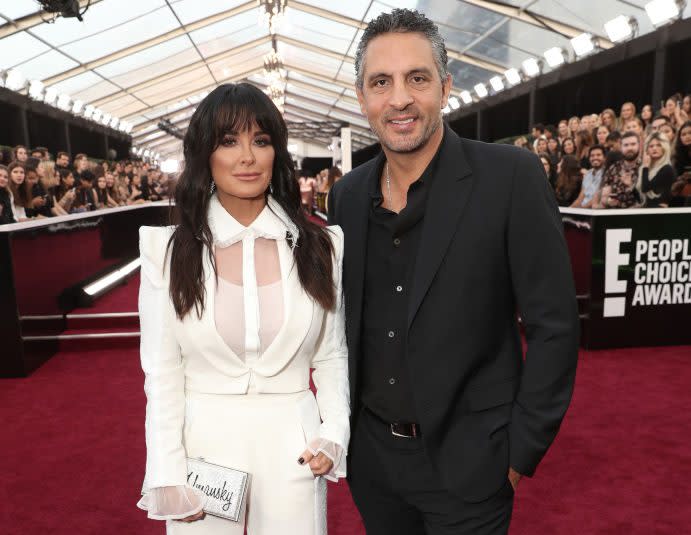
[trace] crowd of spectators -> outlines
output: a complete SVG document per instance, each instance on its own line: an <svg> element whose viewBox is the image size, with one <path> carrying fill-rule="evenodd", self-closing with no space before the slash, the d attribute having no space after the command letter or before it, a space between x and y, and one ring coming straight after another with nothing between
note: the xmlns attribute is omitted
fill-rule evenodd
<svg viewBox="0 0 691 535"><path fill-rule="evenodd" d="M174 181L152 164L140 161L120 161L114 162L90 160L86 154L76 154L73 159L67 152L58 152L53 160L47 148L37 147L30 151L26 147L19 145L10 150L2 151L0 161L0 224L5 224L82 212L150 202L173 197Z"/></svg>
<svg viewBox="0 0 691 535"><path fill-rule="evenodd" d="M606 209L611 208L676 207L691 206L691 95L676 94L666 100L665 105L655 113L651 105L644 106L638 115L634 103L628 102L622 104L619 117L613 109L605 109L601 113L560 120L556 126L539 124L535 125L530 136L519 137L513 143L536 153L540 158L559 205L564 207Z"/></svg>

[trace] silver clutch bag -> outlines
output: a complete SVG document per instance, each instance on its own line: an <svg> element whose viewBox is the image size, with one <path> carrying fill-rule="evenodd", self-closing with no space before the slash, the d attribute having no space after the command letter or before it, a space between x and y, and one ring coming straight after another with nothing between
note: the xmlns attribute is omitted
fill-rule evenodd
<svg viewBox="0 0 691 535"><path fill-rule="evenodd" d="M240 517L247 489L249 477L248 473L207 462L202 458L187 458L187 484L205 494L207 498L203 509L205 513L237 522Z"/></svg>

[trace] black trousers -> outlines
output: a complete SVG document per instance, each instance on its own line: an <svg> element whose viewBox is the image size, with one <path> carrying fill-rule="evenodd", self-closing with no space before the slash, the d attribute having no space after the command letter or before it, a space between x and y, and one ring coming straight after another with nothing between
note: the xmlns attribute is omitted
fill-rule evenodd
<svg viewBox="0 0 691 535"><path fill-rule="evenodd" d="M481 503L469 503L446 489L431 462L420 438L402 438L393 436L387 425L366 409L357 416L349 450L349 484L354 501L363 519L368 535L503 535L508 532L513 506L513 488L507 477L505 486L496 494Z"/></svg>

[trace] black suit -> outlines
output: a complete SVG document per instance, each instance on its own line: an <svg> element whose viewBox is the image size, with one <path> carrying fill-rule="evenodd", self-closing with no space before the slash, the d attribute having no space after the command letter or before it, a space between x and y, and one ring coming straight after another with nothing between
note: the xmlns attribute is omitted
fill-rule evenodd
<svg viewBox="0 0 691 535"><path fill-rule="evenodd" d="M505 488L509 465L523 475L532 475L556 434L570 401L575 376L578 342L578 315L570 262L557 205L539 160L527 151L512 146L481 143L460 138L446 125L439 160L427 203L407 313L408 325L405 358L425 450L448 490L468 502L481 502ZM345 175L332 189L329 198L329 223L341 225L345 235L344 282L352 415L359 415L362 299L369 203L367 183L379 176L384 160L383 154ZM528 347L524 362L516 311L523 320Z"/></svg>

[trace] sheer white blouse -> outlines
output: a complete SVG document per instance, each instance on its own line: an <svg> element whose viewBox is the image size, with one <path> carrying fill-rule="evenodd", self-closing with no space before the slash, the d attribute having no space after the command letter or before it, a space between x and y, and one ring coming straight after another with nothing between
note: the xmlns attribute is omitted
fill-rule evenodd
<svg viewBox="0 0 691 535"><path fill-rule="evenodd" d="M283 289L277 242L270 237L260 237L252 232L246 232L241 240L225 243L216 242L214 254L218 276L214 301L214 319L216 330L225 343L242 361L251 366L257 363L276 337L284 322ZM201 491L187 485L150 488L136 505L147 512L149 518L162 520L171 519L181 519L197 513L203 509L205 496ZM331 470L323 477L334 482L346 475L346 453L340 445L323 438L314 438L305 447L314 455L323 452L333 463ZM251 377L247 393L257 392L254 382ZM145 273L142 271L142 284L146 284Z"/></svg>

